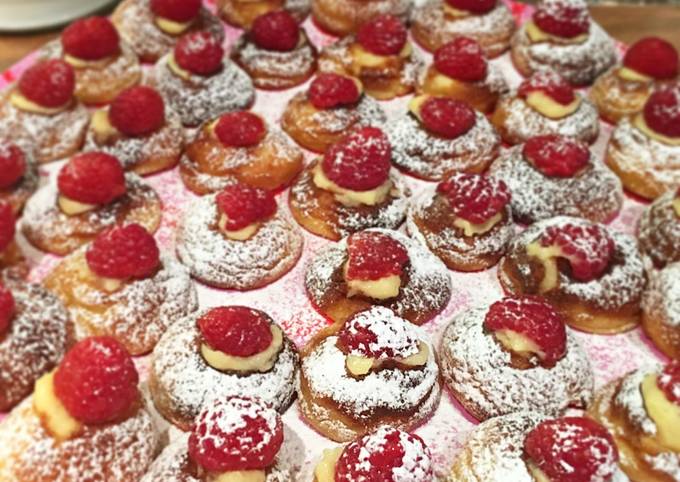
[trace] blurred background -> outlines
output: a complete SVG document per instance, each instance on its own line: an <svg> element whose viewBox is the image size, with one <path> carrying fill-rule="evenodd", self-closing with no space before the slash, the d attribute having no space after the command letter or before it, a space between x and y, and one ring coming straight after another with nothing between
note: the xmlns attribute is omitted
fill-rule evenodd
<svg viewBox="0 0 680 482"><path fill-rule="evenodd" d="M114 0L0 0L0 72L43 44L57 36L62 26L75 18L94 13L109 13L118 1ZM637 0L615 2L605 1L594 1L591 8L594 18L613 36L619 40L628 43L646 35L656 35L664 37L680 49L680 0L653 1L648 3Z"/></svg>

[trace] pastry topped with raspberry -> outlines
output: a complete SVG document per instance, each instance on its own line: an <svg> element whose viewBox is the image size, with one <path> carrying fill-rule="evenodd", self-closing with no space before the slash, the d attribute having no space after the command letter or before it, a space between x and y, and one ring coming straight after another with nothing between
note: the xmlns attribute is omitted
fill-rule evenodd
<svg viewBox="0 0 680 482"><path fill-rule="evenodd" d="M625 188L642 197L653 200L668 191L675 190L680 183L680 176L672 166L680 151L680 84L672 83L657 88L649 97L641 112L632 117L625 117L618 123L611 136L606 153L606 162L620 178Z"/></svg>
<svg viewBox="0 0 680 482"><path fill-rule="evenodd" d="M198 198L186 212L178 231L177 248L178 257L196 279L217 288L248 290L262 287L277 280L287 273L297 262L302 250L302 234L285 213L278 209L272 192L241 183L229 184L220 191Z"/></svg>
<svg viewBox="0 0 680 482"><path fill-rule="evenodd" d="M678 308L680 300L677 294L680 287L680 261L670 262L659 270L648 270L648 282L642 305L643 309L642 326L645 333L658 349L672 359L680 359L680 312Z"/></svg>
<svg viewBox="0 0 680 482"><path fill-rule="evenodd" d="M105 17L92 16L75 21L64 30L60 39L47 44L43 50L43 55L48 58L61 58L73 67L75 74L75 96L84 103L99 105L109 103L122 91L138 83L141 78L141 70L138 57L128 43L122 39L112 21Z"/></svg>
<svg viewBox="0 0 680 482"><path fill-rule="evenodd" d="M360 81L366 94L381 100L387 100L411 93L414 89L417 76L423 65L422 60L418 54L414 52L408 39L407 30L401 19L396 16L388 14L378 14L361 25L356 34L347 36L325 47L321 53L319 60L319 71L324 72L333 72L355 77Z"/></svg>
<svg viewBox="0 0 680 482"><path fill-rule="evenodd" d="M143 62L154 63L160 58L172 51L178 40L183 34L201 31L207 31L221 40L224 36L224 30L219 19L203 6L201 0L125 0L116 8L111 18L121 36Z"/></svg>
<svg viewBox="0 0 680 482"><path fill-rule="evenodd" d="M398 167L419 178L432 181L440 181L455 172L483 172L497 154L500 146L500 138L483 113L475 110L464 101L446 97L425 94L414 97L408 104L409 113L390 124L387 132L393 149L393 161Z"/></svg>
<svg viewBox="0 0 680 482"><path fill-rule="evenodd" d="M197 311L182 318L169 327L154 350L151 368L151 395L160 413L169 421L183 430L190 430L196 418L208 399L241 396L259 400L281 412L286 411L294 396L294 388L299 363L296 347L271 317L262 311L245 306L227 305Z"/></svg>
<svg viewBox="0 0 680 482"><path fill-rule="evenodd" d="M589 85L600 75L616 64L618 57L614 40L590 17L585 0L543 0L538 5L531 19L524 24L513 37L511 54L514 64L520 72L527 77L536 72L547 69L552 69L561 75L569 82L575 85Z"/></svg>
<svg viewBox="0 0 680 482"><path fill-rule="evenodd" d="M243 29L247 31L252 29L255 20L261 15L282 9L288 12L296 20L298 24L302 24L309 13L311 8L311 0L275 0L277 1L265 0L246 1L240 0L217 0L217 12L225 22L237 28Z"/></svg>
<svg viewBox="0 0 680 482"><path fill-rule="evenodd" d="M373 228L352 234L338 243L319 251L307 268L305 284L310 301L320 312L338 322L343 322L359 311L378 305L392 309L397 315L419 325L429 320L441 311L448 301L451 291L450 278L445 265L418 242L395 231Z"/></svg>
<svg viewBox="0 0 680 482"><path fill-rule="evenodd" d="M407 228L410 234L426 246L446 264L450 269L462 271L477 271L494 265L505 252L506 247L514 233L513 218L510 207L510 193L504 182L478 174L454 173L437 185L424 190L415 197L410 207L407 219Z"/></svg>
<svg viewBox="0 0 680 482"><path fill-rule="evenodd" d="M236 182L275 192L290 184L303 167L303 156L301 150L279 130L267 124L262 117L249 111L235 111L223 114L218 118L203 125L193 140L188 144L180 162L180 174L185 185L191 190L200 195L217 191Z"/></svg>
<svg viewBox="0 0 680 482"><path fill-rule="evenodd" d="M390 16L406 22L409 18L413 6L406 0L374 0L367 2L360 0L314 0L311 5L313 21L318 28L337 37L345 37L356 33L367 23L379 16ZM290 0L286 3L293 4Z"/></svg>
<svg viewBox="0 0 680 482"><path fill-rule="evenodd" d="M0 476L7 480L19 480L27 475L48 480L67 480L77 474L85 474L103 481L113 471L124 480L139 480L146 472L161 447L161 438L138 390L139 377L132 358L120 344L110 337L92 337L75 344L66 354L57 367L37 380L33 394L15 408L3 422L0 432L0 450L4 464L0 469ZM35 465L36 459L45 463Z"/></svg>
<svg viewBox="0 0 680 482"><path fill-rule="evenodd" d="M414 434L390 427L383 427L342 447L334 449L325 450L322 459L315 469L315 481L320 482L350 482L360 480L379 480L387 482L404 482L408 480L414 482L428 482L433 480L433 470L431 456L429 450L421 438Z"/></svg>
<svg viewBox="0 0 680 482"><path fill-rule="evenodd" d="M17 141L23 149L31 145L31 152L39 163L52 161L71 155L80 150L90 116L86 108L74 99L75 83L74 69L67 63L57 58L39 61L27 69L15 83L0 96L0 132L12 134L12 139Z"/></svg>
<svg viewBox="0 0 680 482"><path fill-rule="evenodd" d="M298 394L301 412L307 422L324 436L335 441L346 442L385 426L409 431L428 417L438 403L440 395L439 375L432 344L422 328L412 324L387 307L373 306L327 328L312 339L303 351ZM331 474L336 461L331 458L322 463ZM341 472L350 468L346 467L335 472L336 478L317 479L335 481ZM393 462L397 462L399 458L396 453Z"/></svg>
<svg viewBox="0 0 680 482"><path fill-rule="evenodd" d="M473 108L485 113L492 111L500 95L507 93L508 87L503 75L498 68L488 62L483 50L479 43L473 38L465 36L459 36L438 48L434 53L434 59L432 63L419 79L418 92L435 96L442 96L469 103Z"/></svg>
<svg viewBox="0 0 680 482"><path fill-rule="evenodd" d="M560 215L572 215L585 218L596 222L608 222L617 214L621 207L623 199L621 183L617 176L600 162L594 161L587 144L572 138L556 134L532 136L522 145L515 146L505 151L491 164L490 175L504 181L512 193L511 203L514 217L525 224Z"/></svg>
<svg viewBox="0 0 680 482"><path fill-rule="evenodd" d="M495 0L430 0L417 6L414 10L411 17L412 33L416 41L428 51L434 52L453 41L463 37L468 37L477 43L486 56L494 58L499 56L509 49L511 38L516 29L515 21L510 10L503 2ZM465 64L461 64L462 69L466 70ZM471 63L471 72L475 67Z"/></svg>
<svg viewBox="0 0 680 482"><path fill-rule="evenodd" d="M60 170L55 182L51 182L30 199L24 211L23 233L32 244L42 250L62 255L67 254L90 241L107 228L116 224L137 223L150 232L154 232L160 224L161 210L160 201L154 190L145 184L134 174L125 174L118 159L103 152L85 152L72 157Z"/></svg>
<svg viewBox="0 0 680 482"><path fill-rule="evenodd" d="M568 408L584 408L592 398L593 372L586 353L571 332L566 330L563 315L546 300L539 296L508 296L484 308L469 309L456 316L445 329L439 355L444 380L456 399L476 419L483 420L511 413L533 411L557 416Z"/></svg>
<svg viewBox="0 0 680 482"><path fill-rule="evenodd" d="M383 110L372 98L363 94L363 88L359 79L343 74L330 72L318 74L311 83L307 92L300 92L290 100L283 114L281 122L283 129L297 142L303 147L313 151L323 153L353 129L368 126L380 127L387 121Z"/></svg>
<svg viewBox="0 0 680 482"><path fill-rule="evenodd" d="M679 60L678 53L673 45L660 37L645 37L629 46L621 64L611 69L597 79L590 93L602 116L611 122L617 122L626 116L638 114L643 109L644 104L655 88L677 79L679 70Z"/></svg>
<svg viewBox="0 0 680 482"><path fill-rule="evenodd" d="M392 150L388 138L380 128L370 126L356 128L328 148L323 157L304 170L293 184L289 199L291 211L295 219L308 231L332 240L338 240L345 236L364 229L376 227L395 229L403 222L409 192L399 177L391 169Z"/></svg>
<svg viewBox="0 0 680 482"><path fill-rule="evenodd" d="M667 192L645 208L640 219L638 227L638 239L640 250L645 258L649 260L654 268L660 269L674 262L680 261L680 188L676 190Z"/></svg>
<svg viewBox="0 0 680 482"><path fill-rule="evenodd" d="M517 144L525 142L532 137L542 135L559 135L572 138L589 144L595 142L599 133L599 115L593 104L576 92L563 76L552 70L539 70L523 81L516 92L511 93L500 100L490 120L499 131L504 141L510 144Z"/></svg>
<svg viewBox="0 0 680 482"><path fill-rule="evenodd" d="M276 10L260 15L254 19L251 29L237 40L231 55L232 59L246 71L253 80L255 86L262 89L273 90L287 89L302 84L313 75L317 67L317 53L316 49L309 40L305 32L291 13L286 10Z"/></svg>
<svg viewBox="0 0 680 482"><path fill-rule="evenodd" d="M85 146L85 150L99 150L112 155L122 161L126 170L132 170L141 175L149 174L170 168L179 161L184 142L184 134L178 117L172 112L166 111L164 100L155 89L144 86L135 86L121 92L110 105L95 112L88 130Z"/></svg>
<svg viewBox="0 0 680 482"><path fill-rule="evenodd" d="M211 30L190 31L178 38L172 51L158 60L149 78L149 84L157 90L165 100L168 110L177 112L183 125L193 127L216 118L224 113L246 108L253 103L254 93L252 80L244 71L228 58L230 54L224 50L224 31L221 25L218 33Z"/></svg>
<svg viewBox="0 0 680 482"><path fill-rule="evenodd" d="M536 223L520 234L512 241L499 269L500 282L507 291L517 294L541 294L563 315L567 324L584 331L598 333L617 333L633 328L640 321L640 302L645 283L643 263L634 238L601 225L577 218L559 216Z"/></svg>
<svg viewBox="0 0 680 482"><path fill-rule="evenodd" d="M14 212L18 214L22 210L25 203L38 187L38 173L33 151L25 146L0 136L0 201L9 204Z"/></svg>

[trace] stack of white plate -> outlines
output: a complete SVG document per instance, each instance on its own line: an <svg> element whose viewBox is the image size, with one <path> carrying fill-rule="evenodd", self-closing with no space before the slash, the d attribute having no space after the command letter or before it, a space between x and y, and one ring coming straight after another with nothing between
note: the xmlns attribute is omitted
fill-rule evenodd
<svg viewBox="0 0 680 482"><path fill-rule="evenodd" d="M0 31L11 31L16 32L50 27L64 24L78 17L89 14L115 1L116 0L0 0Z"/></svg>

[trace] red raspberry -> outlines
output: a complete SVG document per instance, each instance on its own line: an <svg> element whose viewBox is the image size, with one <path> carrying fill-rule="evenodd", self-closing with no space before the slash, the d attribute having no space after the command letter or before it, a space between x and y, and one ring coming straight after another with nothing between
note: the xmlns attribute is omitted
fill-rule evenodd
<svg viewBox="0 0 680 482"><path fill-rule="evenodd" d="M443 97L431 97L424 102L420 107L419 116L426 129L435 134L445 138L452 139L456 138L466 133L475 125L476 119L475 111L466 103L462 101Z"/></svg>
<svg viewBox="0 0 680 482"><path fill-rule="evenodd" d="M542 31L555 36L565 38L573 38L588 32L590 24L590 19L586 3L582 0L546 0L539 5L533 16L533 21Z"/></svg>
<svg viewBox="0 0 680 482"><path fill-rule="evenodd" d="M284 10L277 10L261 15L254 20L250 34L254 43L259 47L266 50L285 52L294 50L298 44L300 36L300 29L298 23L288 11Z"/></svg>
<svg viewBox="0 0 680 482"><path fill-rule="evenodd" d="M0 189L7 189L15 185L24 174L26 169L26 159L22 150L15 144L0 140Z"/></svg>
<svg viewBox="0 0 680 482"><path fill-rule="evenodd" d="M15 304L13 296L10 290L4 286L0 284L0 336L6 333L9 328L15 312Z"/></svg>
<svg viewBox="0 0 680 482"><path fill-rule="evenodd" d="M225 114L221 116L214 129L215 134L223 145L229 147L251 147L259 144L264 138L266 134L266 127L264 122L261 117L251 112L245 111L238 111Z"/></svg>
<svg viewBox="0 0 680 482"><path fill-rule="evenodd" d="M445 0L449 5L455 9L470 12L477 14L483 14L488 12L494 9L496 5L496 0Z"/></svg>
<svg viewBox="0 0 680 482"><path fill-rule="evenodd" d="M129 225L111 227L98 235L86 251L86 259L89 267L98 276L122 280L130 278L141 279L151 276L160 264L159 251L155 239L140 224L127 224Z"/></svg>
<svg viewBox="0 0 680 482"><path fill-rule="evenodd" d="M561 256L569 261L573 278L579 281L586 282L599 278L608 268L615 249L614 242L605 228L597 224L577 225L568 223L561 226L550 226L541 237L541 245L546 246L559 246L561 250Z"/></svg>
<svg viewBox="0 0 680 482"><path fill-rule="evenodd" d="M366 23L362 25L358 31L356 38L359 44L367 51L376 55L386 56L399 54L404 47L407 41L407 31L404 25L397 17L390 15L381 15L375 17Z"/></svg>
<svg viewBox="0 0 680 482"><path fill-rule="evenodd" d="M283 442L283 426L279 414L273 409L257 401L237 396L226 399L217 399L205 408L198 416L188 442L189 457L205 471L219 473L231 471L264 469L272 464Z"/></svg>
<svg viewBox="0 0 680 482"><path fill-rule="evenodd" d="M138 383L139 379L137 371L131 357L124 347L112 337L103 336L87 338L74 345L64 358L55 372L54 381L55 394L64 405L71 416L86 424L100 424L118 420L125 416L139 398Z"/></svg>
<svg viewBox="0 0 680 482"><path fill-rule="evenodd" d="M505 298L492 304L485 317L484 327L491 332L506 331L508 330L526 337L538 346L540 350L537 354L545 366L552 367L565 355L567 338L565 324L561 315L548 303L543 298L536 296L514 296Z"/></svg>
<svg viewBox="0 0 680 482"><path fill-rule="evenodd" d="M345 447L337 463L335 470L335 482L351 482L360 481L383 482L394 482L405 480L404 474L409 474L414 476L412 480L431 480L433 476L432 462L429 451L420 437L391 427L382 427L373 433L364 436Z"/></svg>
<svg viewBox="0 0 680 482"><path fill-rule="evenodd" d="M355 314L344 324L338 335L339 344L345 354L351 354L358 353L365 357L378 358L403 358L418 352L418 345L419 341L414 331L411 324L397 318L395 314L387 308L380 306L376 306Z"/></svg>
<svg viewBox="0 0 680 482"><path fill-rule="evenodd" d="M607 429L591 419L583 417L565 417L542 422L527 435L524 444L524 449L531 462L546 475L548 480L555 482L585 482L610 480L616 470L619 457L616 446Z"/></svg>
<svg viewBox="0 0 680 482"><path fill-rule="evenodd" d="M632 70L656 79L672 79L678 76L679 65L678 53L672 44L658 37L646 37L638 41L629 47L623 59L623 65Z"/></svg>
<svg viewBox="0 0 680 482"><path fill-rule="evenodd" d="M18 88L21 94L29 100L43 107L50 108L56 108L61 107L70 102L73 96L75 88L75 75L71 66L62 60L53 59L40 62L34 65L24 72L19 81Z"/></svg>
<svg viewBox="0 0 680 482"><path fill-rule="evenodd" d="M12 205L4 201L0 201L0 252L5 250L14 239L16 220L13 210Z"/></svg>
<svg viewBox="0 0 680 482"><path fill-rule="evenodd" d="M352 234L347 240L347 249L348 257L346 273L347 278L351 280L376 280L393 275L401 275L409 259L408 253L402 244L390 236L379 232L371 231L366 231Z"/></svg>
<svg viewBox="0 0 680 482"><path fill-rule="evenodd" d="M577 140L558 135L544 135L533 137L527 140L523 147L523 157L531 163L534 167L547 176L565 178L572 177L588 165L590 161L590 152L587 145Z"/></svg>
<svg viewBox="0 0 680 482"><path fill-rule="evenodd" d="M680 85L677 84L673 86L661 88L652 94L646 102L643 113L644 119L647 125L656 132L665 136L675 138L680 137Z"/></svg>
<svg viewBox="0 0 680 482"><path fill-rule="evenodd" d="M115 98L110 107L109 116L112 125L121 132L129 136L146 136L160 129L165 121L164 101L157 91L149 87L143 86L136 86L123 91Z"/></svg>
<svg viewBox="0 0 680 482"><path fill-rule="evenodd" d="M460 36L445 44L435 51L434 56L434 65L439 72L449 77L466 82L473 82L483 80L487 74L487 62L483 52L479 44L476 40L466 37Z"/></svg>
<svg viewBox="0 0 680 482"><path fill-rule="evenodd" d="M437 186L437 192L445 196L449 203L454 215L475 224L482 224L504 210L511 197L509 190L503 181L477 174L455 173Z"/></svg>
<svg viewBox="0 0 680 482"><path fill-rule="evenodd" d="M192 21L198 14L202 5L202 0L151 0L150 5L151 10L156 16L181 23L186 23Z"/></svg>
<svg viewBox="0 0 680 482"><path fill-rule="evenodd" d="M361 93L356 83L352 78L333 73L320 73L312 82L309 88L308 97L311 103L318 109L327 109L356 103L359 100Z"/></svg>
<svg viewBox="0 0 680 482"><path fill-rule="evenodd" d="M243 306L229 306L212 308L200 317L197 322L204 341L211 349L219 351L229 355L240 357L248 357L265 351L272 343L273 337L270 326L272 320L263 312Z"/></svg>
<svg viewBox="0 0 680 482"><path fill-rule="evenodd" d="M386 136L380 129L373 127L364 127L353 131L328 149L321 162L321 167L326 177L342 188L357 191L365 191L374 189L386 182L388 178L391 162L391 146Z"/></svg>
<svg viewBox="0 0 680 482"><path fill-rule="evenodd" d="M93 61L102 59L119 54L119 36L117 30L108 18L104 17L90 17L79 20L73 23L64 30L61 37L62 46L66 54L76 58L88 61Z"/></svg>
<svg viewBox="0 0 680 482"><path fill-rule="evenodd" d="M69 162L63 166L58 175L58 188L60 193L68 198L82 203L103 205L111 202L126 193L125 176L119 161L113 156L100 152L90 152L77 155L71 158Z"/></svg>
<svg viewBox="0 0 680 482"><path fill-rule="evenodd" d="M184 35L177 42L174 51L174 59L179 67L196 75L203 76L208 76L214 74L222 68L224 54L224 50L221 41L210 33L206 31L196 31Z"/></svg>
<svg viewBox="0 0 680 482"><path fill-rule="evenodd" d="M664 393L669 400L677 405L680 405L680 361L676 360L673 360L667 364L657 379L657 385Z"/></svg>
<svg viewBox="0 0 680 482"><path fill-rule="evenodd" d="M562 105L570 105L575 99L574 89L567 81L554 71L547 70L543 70L534 73L532 76L524 80L520 85L518 89L518 95L525 99L530 93L539 91L546 95L556 102Z"/></svg>
<svg viewBox="0 0 680 482"><path fill-rule="evenodd" d="M242 184L234 184L224 188L216 197L216 201L219 212L227 216L228 220L226 226L226 230L235 231L244 228L252 224L266 219L272 216L276 213L277 207L276 201L272 193L266 190Z"/></svg>

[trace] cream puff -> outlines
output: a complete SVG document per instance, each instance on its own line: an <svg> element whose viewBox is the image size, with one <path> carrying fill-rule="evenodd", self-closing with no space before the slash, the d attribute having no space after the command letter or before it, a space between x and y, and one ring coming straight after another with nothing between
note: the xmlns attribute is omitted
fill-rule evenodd
<svg viewBox="0 0 680 482"><path fill-rule="evenodd" d="M188 267L193 277L204 283L218 288L248 290L262 287L279 279L294 267L302 252L303 238L301 233L288 216L280 211L273 196L270 192L243 184L231 184L218 193L204 196L195 201L186 212L177 232L177 253L180 261Z"/></svg>
<svg viewBox="0 0 680 482"><path fill-rule="evenodd" d="M337 322L343 322L356 313L376 305L384 306L394 311L396 315L419 325L429 321L443 310L451 296L451 280L446 266L419 243L396 231L375 228L355 233L335 244L318 251L308 266L305 276L305 287L310 301L319 312Z"/></svg>
<svg viewBox="0 0 680 482"><path fill-rule="evenodd" d="M638 244L643 257L655 268L660 269L669 264L680 260L680 187L675 191L667 192L645 208L640 219L638 227Z"/></svg>
<svg viewBox="0 0 680 482"><path fill-rule="evenodd" d="M485 116L463 101L427 95L413 97L409 104L409 113L389 125L387 132L392 146L394 164L409 174L425 180L438 181L455 172L482 173L498 154L501 142L500 138Z"/></svg>
<svg viewBox="0 0 680 482"><path fill-rule="evenodd" d="M676 261L668 264L660 270L649 273L649 282L643 298L642 307L643 311L642 320L642 327L647 336L651 339L655 346L670 358L680 360L680 262Z"/></svg>
<svg viewBox="0 0 680 482"><path fill-rule="evenodd" d="M312 0L312 15L315 25L327 32L340 37L355 33L365 24L377 16L386 14L397 17L402 21L407 21L412 8L412 2L408 0L373 0L369 1L359 0Z"/></svg>
<svg viewBox="0 0 680 482"><path fill-rule="evenodd" d="M10 204L0 200L0 273L5 277L17 278L21 279L26 278L29 272L29 265L25 256L15 239L16 227L16 217Z"/></svg>
<svg viewBox="0 0 680 482"><path fill-rule="evenodd" d="M26 146L9 140L9 134L5 139L0 134L0 203L6 203L10 205L14 213L18 214L23 210L23 206L38 187L39 177L35 158L31 149Z"/></svg>
<svg viewBox="0 0 680 482"><path fill-rule="evenodd" d="M298 23L302 23L309 13L311 8L311 0L217 0L217 10L223 20L234 27L250 30L255 19L263 14L282 9L290 13Z"/></svg>

